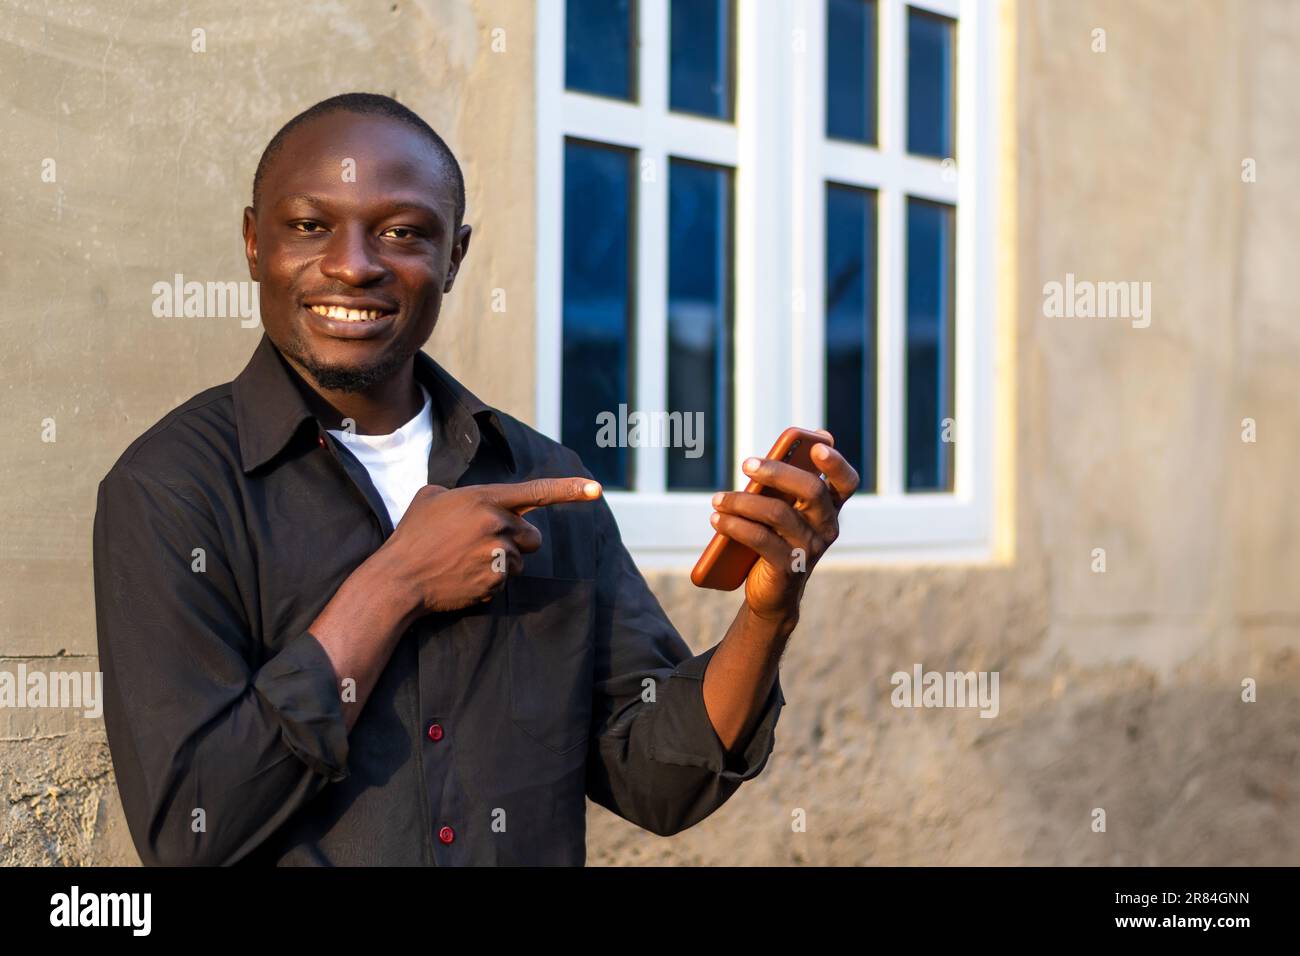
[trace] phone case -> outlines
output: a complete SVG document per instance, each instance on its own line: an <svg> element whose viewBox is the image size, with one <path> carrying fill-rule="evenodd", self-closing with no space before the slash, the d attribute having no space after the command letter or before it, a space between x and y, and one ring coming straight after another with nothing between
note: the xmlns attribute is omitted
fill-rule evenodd
<svg viewBox="0 0 1300 956"><path fill-rule="evenodd" d="M691 580L697 587L727 591L735 590L743 584L760 555L746 546L717 533L701 555L691 573ZM833 446L833 441L822 434L791 426L782 433L766 457L786 462L820 477L821 472L811 459L811 448L816 442ZM792 497L751 480L745 491L783 499L792 503Z"/></svg>

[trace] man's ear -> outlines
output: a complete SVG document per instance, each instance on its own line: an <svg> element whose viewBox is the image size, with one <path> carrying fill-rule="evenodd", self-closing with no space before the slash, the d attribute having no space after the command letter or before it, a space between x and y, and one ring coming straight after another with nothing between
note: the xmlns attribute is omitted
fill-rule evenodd
<svg viewBox="0 0 1300 956"><path fill-rule="evenodd" d="M251 206L244 208L242 228L246 257L248 264L250 278L256 281L260 281L258 273L256 222L254 210Z"/></svg>
<svg viewBox="0 0 1300 956"><path fill-rule="evenodd" d="M445 294L451 291L453 284L461 263L467 253L469 247L472 228L469 224L463 224L458 231L457 240L452 249L448 273L444 285L443 293Z"/></svg>

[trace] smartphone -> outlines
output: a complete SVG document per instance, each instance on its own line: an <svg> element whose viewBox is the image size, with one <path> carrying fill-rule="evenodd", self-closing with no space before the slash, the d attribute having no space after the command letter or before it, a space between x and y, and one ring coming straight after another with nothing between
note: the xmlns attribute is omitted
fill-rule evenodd
<svg viewBox="0 0 1300 956"><path fill-rule="evenodd" d="M691 573L691 580L697 587L727 591L735 590L743 584L760 555L748 547L718 533L706 547ZM811 460L811 450L814 444L822 443L833 447L833 440L823 434L790 426L781 434L766 457L770 459L782 461L821 477L820 468ZM793 497L751 480L745 491L782 499L789 503L794 504Z"/></svg>

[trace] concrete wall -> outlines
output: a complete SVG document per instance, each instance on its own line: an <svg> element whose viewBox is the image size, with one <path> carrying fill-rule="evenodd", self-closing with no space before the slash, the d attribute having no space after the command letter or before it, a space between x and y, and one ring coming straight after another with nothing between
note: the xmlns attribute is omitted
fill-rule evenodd
<svg viewBox="0 0 1300 956"><path fill-rule="evenodd" d="M991 563L818 570L782 671L787 700L771 765L708 821L666 840L591 808L590 863L1296 864L1300 857L1295 768L1300 757L1300 542L1292 477L1300 466L1300 328L1287 284L1300 232L1300 116L1291 91L1300 87L1300 15L1287 0L1228 2L1015 0L1002 13L1005 143L1000 275L1001 558ZM68 14L9 0L0 23L0 103L4 126L0 273L7 302L0 356L11 439L0 472L5 515L0 553L0 668L94 669L89 537L97 481L127 442L182 399L239 371L260 333L231 319L153 319L150 285L177 272L202 280L244 278L237 225L258 153L278 124L306 103L351 88L395 92L442 131L465 165L475 243L430 349L486 399L527 418L532 413L533 77L531 5L502 0L317 2L254 15L205 1L178 20L166 4L136 5L128 16L99 0ZM119 807L101 723L57 711L0 711L0 864L136 862ZM889 674L918 662L932 669L999 671L1001 714L891 708ZM1083 280L1152 282L1152 323L1043 317L1043 284L1070 273ZM718 640L735 610L736 596L699 593L679 574L649 576L681 632L700 650ZM521 346L517 361L486 344L504 330ZM487 308L493 288L507 290L506 314ZM1241 681L1258 681L1258 703L1241 702ZM190 52L193 28L206 29L207 53ZM57 159L57 183L41 183L43 159ZM1255 419L1259 440L1242 443L1242 418ZM1093 549L1106 549L1107 573L1092 572ZM43 419L56 420L57 442L41 442ZM1107 832L1089 828L1096 807L1107 810ZM494 27L505 28L506 52L489 48ZM1244 158L1254 159L1257 182L1241 182ZM1106 53L1092 52L1094 29L1106 30ZM791 831L795 809L806 811L807 832Z"/></svg>
<svg viewBox="0 0 1300 956"><path fill-rule="evenodd" d="M7 300L0 353L5 399L17 427L3 468L4 529L0 549L0 669L35 659L47 670L94 670L96 658L90 540L97 482L131 439L191 394L237 375L262 334L233 318L153 318L151 286L178 273L198 281L247 279L239 226L258 156L277 128L298 110L335 93L364 90L394 94L432 123L460 158L467 182L467 219L476 227L465 266L429 349L504 408L529 412L532 400L533 284L534 183L531 168L517 159L534 154L532 10L512 0L338 0L285 4L192 3L180 18L173 3L92 2L75 6L4 0L0 21L0 109L4 124L0 275ZM137 860L119 806L102 725L64 712L0 709L0 863L133 863ZM493 343L504 333L520 347L518 366L502 372ZM506 289L507 313L490 311L492 289ZM45 158L55 158L56 183L40 180ZM40 441L45 418L55 419L55 443ZM202 28L207 52L192 52L193 30ZM494 53L492 30L504 30L505 50Z"/></svg>

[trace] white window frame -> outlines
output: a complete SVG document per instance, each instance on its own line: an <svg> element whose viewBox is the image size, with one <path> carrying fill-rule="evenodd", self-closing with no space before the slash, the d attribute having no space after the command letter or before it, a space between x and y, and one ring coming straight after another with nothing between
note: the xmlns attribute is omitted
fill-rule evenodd
<svg viewBox="0 0 1300 956"><path fill-rule="evenodd" d="M747 454L762 454L787 424L824 425L824 209L826 180L877 191L878 307L877 493L856 495L841 510L841 537L822 565L916 559L985 559L991 555L995 434L993 398L996 179L993 168L998 142L995 2L971 0L878 0L879 148L826 140L824 114L825 0L737 0L735 124L668 110L669 0L638 0L637 103L566 91L564 1L537 4L537 428L559 440L561 408L564 141L569 136L636 150L639 159L635 215L635 393L629 409L666 410L667 192L669 156L735 169L734 488L748 483L738 464ZM955 403L954 491L903 494L903 428L905 199L907 195L956 204ZM661 449L639 448L633 458L636 490L606 492L626 543L641 567L689 568L712 535L710 492L665 492L666 456ZM957 18L957 160L954 165L905 154L906 6Z"/></svg>

